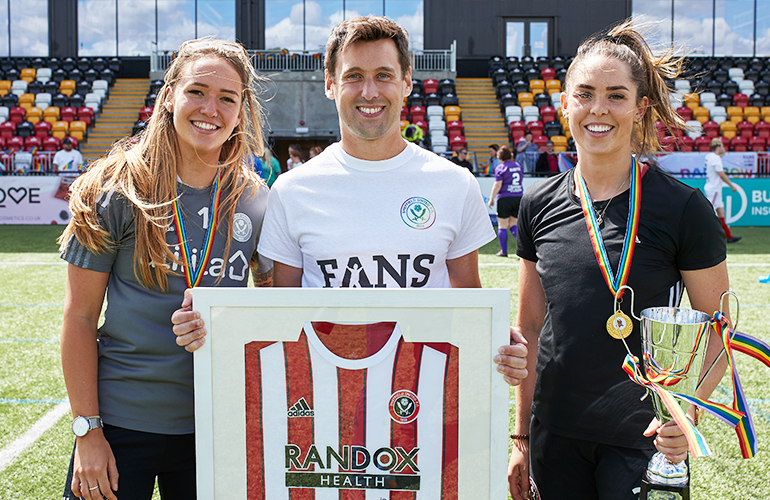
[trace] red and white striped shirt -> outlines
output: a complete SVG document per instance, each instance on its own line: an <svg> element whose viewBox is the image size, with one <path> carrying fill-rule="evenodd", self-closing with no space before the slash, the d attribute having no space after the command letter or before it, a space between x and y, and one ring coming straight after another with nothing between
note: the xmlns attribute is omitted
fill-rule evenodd
<svg viewBox="0 0 770 500"><path fill-rule="evenodd" d="M396 323L346 325L307 322L297 342L250 342L245 347L248 500L312 500L319 499L402 500L457 499L458 459L458 348L448 343L405 343Z"/></svg>

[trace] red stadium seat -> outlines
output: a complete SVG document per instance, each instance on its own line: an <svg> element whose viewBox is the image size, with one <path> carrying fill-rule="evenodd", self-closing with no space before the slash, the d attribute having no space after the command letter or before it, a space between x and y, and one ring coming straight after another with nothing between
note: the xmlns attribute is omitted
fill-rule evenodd
<svg viewBox="0 0 770 500"><path fill-rule="evenodd" d="M738 135L743 136L741 137L749 138L754 136L754 125L750 122L744 120L737 124Z"/></svg>
<svg viewBox="0 0 770 500"><path fill-rule="evenodd" d="M526 134L527 127L525 122L520 120L512 121L509 126L512 138L516 141L520 137L524 137Z"/></svg>
<svg viewBox="0 0 770 500"><path fill-rule="evenodd" d="M686 135L681 137L677 138L677 146L679 151L686 152L690 152L694 151L694 140Z"/></svg>
<svg viewBox="0 0 770 500"><path fill-rule="evenodd" d="M540 109L540 115L543 123L554 122L552 121L557 121L557 112L555 108L551 106L545 106Z"/></svg>
<svg viewBox="0 0 770 500"><path fill-rule="evenodd" d="M739 93L737 93L733 95L733 99L734 105L743 108L747 107L749 104L749 97L745 94Z"/></svg>
<svg viewBox="0 0 770 500"><path fill-rule="evenodd" d="M676 109L676 112L686 121L691 121L693 118L693 112L691 108L685 106L681 106Z"/></svg>
<svg viewBox="0 0 770 500"><path fill-rule="evenodd" d="M695 139L695 146L697 151L702 152L710 152L710 145L711 137L705 136L701 136Z"/></svg>
<svg viewBox="0 0 770 500"><path fill-rule="evenodd" d="M544 132L544 125L542 121L536 120L528 123L527 126L529 132L535 137L539 136L543 136Z"/></svg>
<svg viewBox="0 0 770 500"><path fill-rule="evenodd" d="M51 127L51 123L41 120L35 124L34 129L34 135L37 137L42 139L50 135Z"/></svg>
<svg viewBox="0 0 770 500"><path fill-rule="evenodd" d="M542 69L541 70L541 79L546 82L555 79L556 72L554 68L547 67Z"/></svg>
<svg viewBox="0 0 770 500"><path fill-rule="evenodd" d="M423 120L418 120L416 121L412 121L412 123L420 127L423 131L427 131L428 129L428 123Z"/></svg>
<svg viewBox="0 0 770 500"><path fill-rule="evenodd" d="M143 121L148 122L153 113L154 108L149 106L146 106L141 108L139 115L139 120Z"/></svg>
<svg viewBox="0 0 770 500"><path fill-rule="evenodd" d="M24 145L24 139L18 136L14 136L6 139L6 150L17 151L23 149Z"/></svg>
<svg viewBox="0 0 770 500"><path fill-rule="evenodd" d="M89 107L82 107L78 109L77 116L77 120L85 122L90 128L94 123L94 110Z"/></svg>
<svg viewBox="0 0 770 500"><path fill-rule="evenodd" d="M35 136L31 136L24 139L24 149L29 151L35 148L41 148L42 142L41 138Z"/></svg>
<svg viewBox="0 0 770 500"><path fill-rule="evenodd" d="M462 131L463 129L463 125L461 121L451 121L446 124L447 126L447 131L455 130L459 130ZM767 125L770 126L770 124Z"/></svg>
<svg viewBox="0 0 770 500"><path fill-rule="evenodd" d="M546 148L546 143L547 143L549 139L548 137L541 134L536 136L533 132L533 143L539 147L542 152L545 152ZM533 121L529 124L534 123Z"/></svg>
<svg viewBox="0 0 770 500"><path fill-rule="evenodd" d="M439 82L434 79L427 79L423 81L423 86L425 95L432 93L438 93Z"/></svg>
<svg viewBox="0 0 770 500"><path fill-rule="evenodd" d="M60 148L60 141L57 137L50 136L49 137L43 138L42 142L43 150L49 152L57 152Z"/></svg>
<svg viewBox="0 0 770 500"><path fill-rule="evenodd" d="M719 124L711 120L707 120L709 121L704 122L702 126L704 135L710 138L718 137L720 134L720 129Z"/></svg>
<svg viewBox="0 0 770 500"><path fill-rule="evenodd" d="M756 136L749 139L749 146L751 151L759 152L767 150L767 139L764 137L758 137Z"/></svg>
<svg viewBox="0 0 770 500"><path fill-rule="evenodd" d="M75 121L77 116L77 109L73 107L68 106L61 108L60 113L60 121L64 121L69 122Z"/></svg>
<svg viewBox="0 0 770 500"><path fill-rule="evenodd" d="M15 123L10 121L7 121L0 123L0 137L7 139L12 138L15 134Z"/></svg>
<svg viewBox="0 0 770 500"><path fill-rule="evenodd" d="M662 150L668 152L672 152L676 151L677 138L673 136L666 136L659 139Z"/></svg>
<svg viewBox="0 0 770 500"><path fill-rule="evenodd" d="M9 112L9 116L8 120L16 124L20 123L25 120L26 114L26 108L15 106L10 108Z"/></svg>
<svg viewBox="0 0 770 500"><path fill-rule="evenodd" d="M462 136L464 137L463 131L458 129L448 130L448 138L450 143L453 137Z"/></svg>
<svg viewBox="0 0 770 500"><path fill-rule="evenodd" d="M659 142L664 137L668 135L668 131L666 126L663 122L658 120L655 124L656 128L656 135L658 136Z"/></svg>
<svg viewBox="0 0 770 500"><path fill-rule="evenodd" d="M756 136L766 138L770 138L770 123L764 121L760 121L755 124L754 129Z"/></svg>
<svg viewBox="0 0 770 500"><path fill-rule="evenodd" d="M462 147L466 147L467 145L466 139L464 136L460 135L458 136L454 136L454 137L450 139L450 148L451 148L453 152Z"/></svg>
<svg viewBox="0 0 770 500"><path fill-rule="evenodd" d="M731 150L737 152L744 152L748 151L748 139L739 135L735 136L730 142L731 146Z"/></svg>
<svg viewBox="0 0 770 500"><path fill-rule="evenodd" d="M406 106L402 106L401 111L401 121L408 121L409 119L409 108Z"/></svg>

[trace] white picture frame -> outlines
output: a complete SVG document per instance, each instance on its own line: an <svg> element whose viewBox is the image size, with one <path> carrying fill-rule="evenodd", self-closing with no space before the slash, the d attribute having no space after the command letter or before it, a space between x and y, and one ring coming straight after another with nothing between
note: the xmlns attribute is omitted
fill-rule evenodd
<svg viewBox="0 0 770 500"><path fill-rule="evenodd" d="M509 289L326 289L274 288L196 288L193 293L195 309L199 311L208 331L205 344L194 354L197 484L199 498L247 500L245 369L245 344L254 341L296 341L306 321L318 321L346 324L397 322L405 342L447 342L459 348L459 381L458 498L491 499L505 498L507 494L507 461L509 393L507 385L492 361L500 346L509 343L510 293Z"/></svg>

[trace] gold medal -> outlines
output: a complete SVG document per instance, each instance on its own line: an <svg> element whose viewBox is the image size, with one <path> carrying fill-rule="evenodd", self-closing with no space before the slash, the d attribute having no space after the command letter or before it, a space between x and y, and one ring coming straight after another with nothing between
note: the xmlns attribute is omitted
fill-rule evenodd
<svg viewBox="0 0 770 500"><path fill-rule="evenodd" d="M631 333L633 329L633 325L631 319L620 310L619 309L607 320L606 327L609 335L616 339L627 338Z"/></svg>

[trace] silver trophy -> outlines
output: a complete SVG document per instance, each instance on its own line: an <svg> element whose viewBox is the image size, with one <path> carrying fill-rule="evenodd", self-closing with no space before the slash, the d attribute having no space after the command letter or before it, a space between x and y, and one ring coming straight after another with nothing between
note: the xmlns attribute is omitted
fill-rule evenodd
<svg viewBox="0 0 770 500"><path fill-rule="evenodd" d="M653 307L642 310L639 318L633 312L633 290L627 286L622 286L631 292L631 315L640 322L644 371L671 373L667 380L666 390L694 397L699 384L717 362L715 360L706 372L702 373L709 336L711 317L704 312L676 307ZM656 452L649 463L641 487L640 500L689 500L689 473L686 461L672 463L662 453ZM650 391L656 416L663 424L674 418L655 392ZM691 403L675 398L685 413ZM720 299L720 305L727 295L737 296L732 292L725 292ZM615 310L619 310L617 295Z"/></svg>

